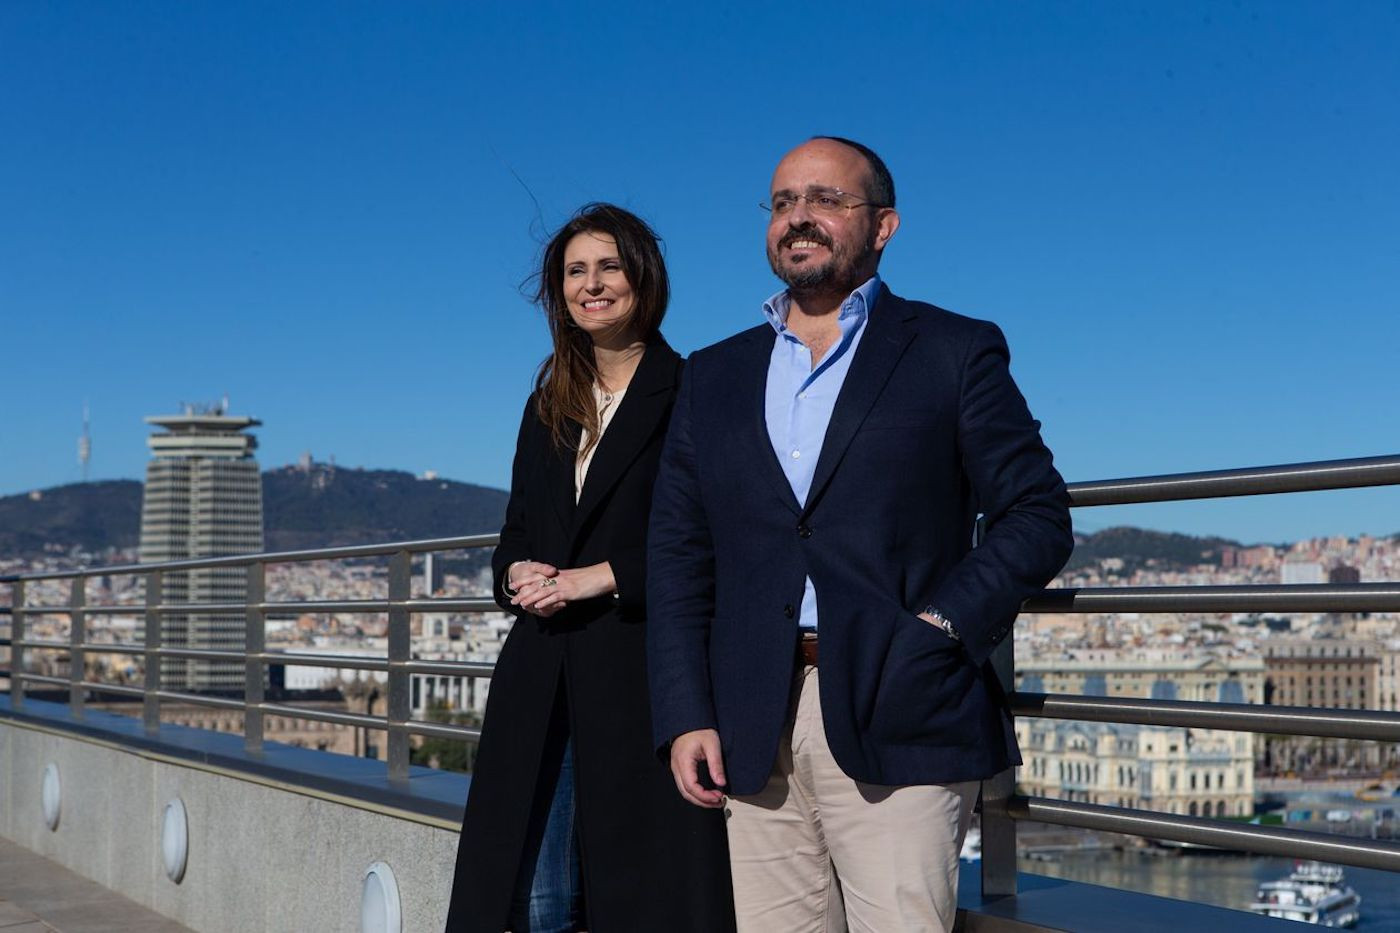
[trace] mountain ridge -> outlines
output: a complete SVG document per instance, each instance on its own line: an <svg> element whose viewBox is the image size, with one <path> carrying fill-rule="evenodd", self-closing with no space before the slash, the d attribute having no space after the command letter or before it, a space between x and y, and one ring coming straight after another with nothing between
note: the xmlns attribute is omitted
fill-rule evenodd
<svg viewBox="0 0 1400 933"><path fill-rule="evenodd" d="M508 494L503 490L441 478L420 478L404 471L348 468L316 464L273 468L262 473L265 548L273 551L352 545L497 532L502 524ZM91 554L138 547L143 483L133 479L69 484L0 498L0 557L30 557L78 550Z"/></svg>

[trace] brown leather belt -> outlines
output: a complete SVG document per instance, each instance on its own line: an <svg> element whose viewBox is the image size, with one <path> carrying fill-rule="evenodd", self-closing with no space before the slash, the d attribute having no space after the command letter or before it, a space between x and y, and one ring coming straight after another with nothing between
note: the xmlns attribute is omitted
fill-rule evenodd
<svg viewBox="0 0 1400 933"><path fill-rule="evenodd" d="M814 667L818 666L818 636L814 633L805 633L800 636L798 643L798 655L804 665Z"/></svg>

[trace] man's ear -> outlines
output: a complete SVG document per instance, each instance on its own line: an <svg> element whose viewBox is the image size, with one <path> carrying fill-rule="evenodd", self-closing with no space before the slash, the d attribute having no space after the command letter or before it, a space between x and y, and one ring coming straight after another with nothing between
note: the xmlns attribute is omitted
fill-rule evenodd
<svg viewBox="0 0 1400 933"><path fill-rule="evenodd" d="M877 251L882 251L884 247L893 236L899 227L900 219L896 210L892 208L881 208L875 236L874 247Z"/></svg>

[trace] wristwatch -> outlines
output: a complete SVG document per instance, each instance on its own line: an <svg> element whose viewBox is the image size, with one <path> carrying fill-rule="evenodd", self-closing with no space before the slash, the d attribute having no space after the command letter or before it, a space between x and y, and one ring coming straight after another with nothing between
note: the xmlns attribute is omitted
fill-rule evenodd
<svg viewBox="0 0 1400 933"><path fill-rule="evenodd" d="M930 605L924 608L920 616L929 616L933 618L923 620L942 630L947 636L956 641L961 641L961 638L950 620L946 617L936 608Z"/></svg>

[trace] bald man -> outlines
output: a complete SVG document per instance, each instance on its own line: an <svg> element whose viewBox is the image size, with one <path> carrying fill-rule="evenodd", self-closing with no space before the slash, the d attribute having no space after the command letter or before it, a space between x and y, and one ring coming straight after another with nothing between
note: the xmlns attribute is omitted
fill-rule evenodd
<svg viewBox="0 0 1400 933"><path fill-rule="evenodd" d="M852 140L817 136L785 155L772 177L766 243L770 266L786 287L763 304L764 323L693 355L674 411L655 493L649 534L648 653L655 743L670 762L679 793L697 807L725 808L739 930L950 930L955 918L958 856L981 781L1019 762L1009 710L987 658L1011 630L1019 604L1057 574L1072 549L1068 495L1024 399L1010 376L1008 348L997 326L895 296L878 276L879 259L899 228L893 180L880 156ZM973 527L985 515L985 536L973 549Z"/></svg>

